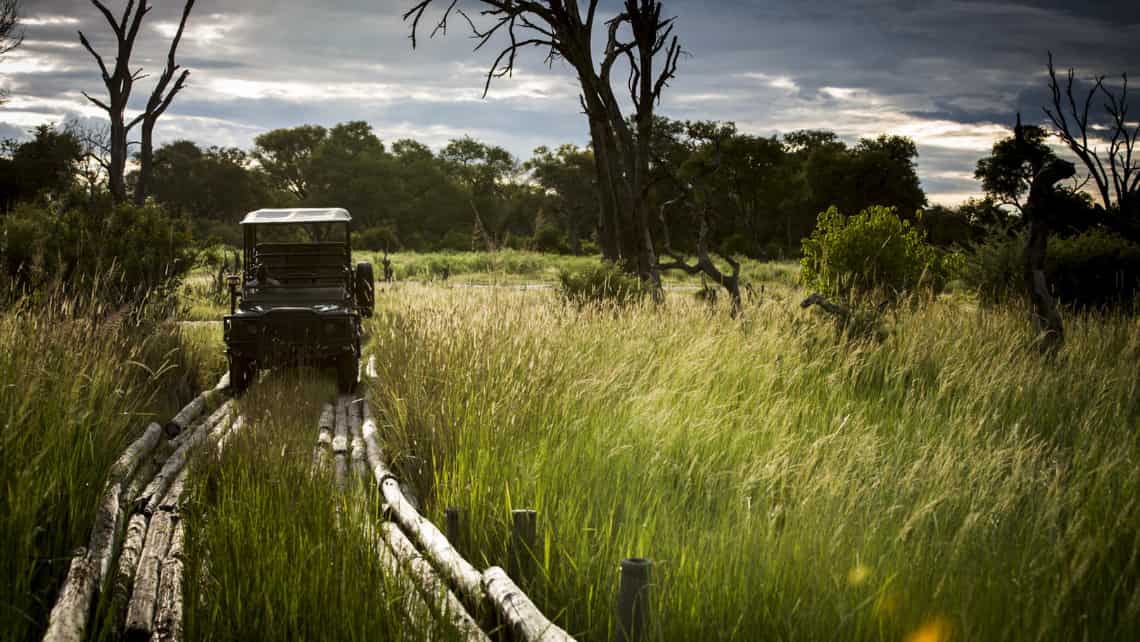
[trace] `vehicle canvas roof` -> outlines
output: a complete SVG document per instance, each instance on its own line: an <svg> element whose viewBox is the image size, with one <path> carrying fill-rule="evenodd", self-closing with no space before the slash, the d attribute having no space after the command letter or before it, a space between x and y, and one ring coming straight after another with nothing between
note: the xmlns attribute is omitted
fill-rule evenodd
<svg viewBox="0 0 1140 642"><path fill-rule="evenodd" d="M348 222L352 220L348 210L341 208L291 208L289 209L261 209L248 213L241 222L242 225L249 224L278 224Z"/></svg>

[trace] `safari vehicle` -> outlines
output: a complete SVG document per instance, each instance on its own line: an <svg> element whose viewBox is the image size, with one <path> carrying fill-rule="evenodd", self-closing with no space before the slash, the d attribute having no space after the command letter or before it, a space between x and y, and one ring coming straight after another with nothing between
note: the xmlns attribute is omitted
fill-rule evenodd
<svg viewBox="0 0 1140 642"><path fill-rule="evenodd" d="M242 391L255 379L259 369L285 367L303 364L336 368L339 389L348 393L355 386L361 349L361 319L372 315L374 303L374 277L371 263L352 263L350 236L351 216L344 208L321 209L263 209L248 213L241 222L243 237L243 273L228 277L231 299L230 313L224 317L224 334L232 389Z"/></svg>

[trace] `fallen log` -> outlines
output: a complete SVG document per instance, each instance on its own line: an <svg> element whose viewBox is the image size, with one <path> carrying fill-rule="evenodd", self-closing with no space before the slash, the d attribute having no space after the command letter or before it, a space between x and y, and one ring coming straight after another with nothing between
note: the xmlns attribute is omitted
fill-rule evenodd
<svg viewBox="0 0 1140 642"><path fill-rule="evenodd" d="M507 626L513 639L522 642L568 642L574 640L571 636L547 619L501 568L492 566L483 573L483 585L490 601Z"/></svg>
<svg viewBox="0 0 1140 642"><path fill-rule="evenodd" d="M148 515L152 515L167 492L171 483L185 465L189 457L189 453L200 443L217 423L224 420L232 410L233 401L227 401L210 416L207 420L201 423L167 460L160 471L136 500L136 506L141 507L142 511Z"/></svg>
<svg viewBox="0 0 1140 642"><path fill-rule="evenodd" d="M335 470L335 481L337 488L344 489L347 474L348 428L348 397L344 395L339 395L336 401L335 433L332 442L332 450L334 454Z"/></svg>
<svg viewBox="0 0 1140 642"><path fill-rule="evenodd" d="M348 421L350 436L350 459L355 479L362 482L368 477L368 467L366 459L366 448L362 433L362 400L354 400L349 403Z"/></svg>
<svg viewBox="0 0 1140 642"><path fill-rule="evenodd" d="M381 491L390 512L400 526L420 547L436 568L457 588L477 613L482 611L486 597L483 586L482 574L457 552L441 531L431 522L420 515L405 497L394 477L387 477L381 485Z"/></svg>
<svg viewBox="0 0 1140 642"><path fill-rule="evenodd" d="M97 562L90 557L86 549L80 547L74 553L66 579L50 615L48 627L43 640L78 642L84 641L88 615L95 588L98 571Z"/></svg>
<svg viewBox="0 0 1140 642"><path fill-rule="evenodd" d="M167 555L176 516L168 511L158 511L152 516L140 558L127 611L126 622L126 639L148 639L154 630L154 620L162 562Z"/></svg>
<svg viewBox="0 0 1140 642"><path fill-rule="evenodd" d="M433 614L423 596L417 589L413 580L406 574L399 561L394 554L383 542L379 541L372 529L366 525L364 530L369 541L375 543L376 554L385 573L385 577L390 578L399 594L403 598L400 602L402 610L407 618L409 623L415 630L424 631L430 627L434 621Z"/></svg>
<svg viewBox="0 0 1140 642"><path fill-rule="evenodd" d="M161 563L155 619L153 640L165 642L175 642L182 638L182 589L184 523L179 519L176 523L166 557Z"/></svg>
<svg viewBox="0 0 1140 642"><path fill-rule="evenodd" d="M126 534L119 556L117 571L112 587L110 612L114 614L113 627L114 637L119 637L123 621L120 617L129 601L148 529L148 517L141 513L134 513L128 523Z"/></svg>
<svg viewBox="0 0 1140 642"><path fill-rule="evenodd" d="M380 525L380 531L385 541L408 575L412 577L428 605L433 608L437 616L447 622L466 641L490 641L455 595L440 578L429 562L424 559L399 528L389 522Z"/></svg>
<svg viewBox="0 0 1140 642"><path fill-rule="evenodd" d="M234 420L229 430L218 439L217 446L217 456L220 457L229 438L240 431L245 426L245 417L239 414Z"/></svg>
<svg viewBox="0 0 1140 642"><path fill-rule="evenodd" d="M158 423L151 423L141 436L129 445L111 467L94 521L88 547L85 552L90 564L80 565L72 564L50 617L47 640L78 640L84 637L91 605L97 591L105 590L116 543L123 521L121 502L126 483L138 468L140 460L152 451L162 437L163 429ZM64 594L72 597L66 602L61 598ZM59 625L52 626L58 617ZM95 572L87 572L92 567Z"/></svg>
<svg viewBox="0 0 1140 642"><path fill-rule="evenodd" d="M335 425L335 410L333 404L325 403L322 408L322 411L318 423L318 432L317 445L314 450L314 459L313 464L316 469L323 469L327 464L327 460L332 446L333 432Z"/></svg>
<svg viewBox="0 0 1140 642"><path fill-rule="evenodd" d="M208 407L224 394L221 388L215 387L214 389L203 391L177 413L165 426L168 435L172 437L177 436L193 423L196 418Z"/></svg>

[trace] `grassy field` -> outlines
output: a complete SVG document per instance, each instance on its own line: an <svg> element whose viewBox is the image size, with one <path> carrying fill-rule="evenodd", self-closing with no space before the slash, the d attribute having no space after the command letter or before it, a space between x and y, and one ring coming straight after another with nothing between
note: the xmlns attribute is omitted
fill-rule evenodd
<svg viewBox="0 0 1140 642"><path fill-rule="evenodd" d="M95 310L90 302L50 300L31 307L0 314L0 544L0 640L39 638L74 549L86 543L108 469L126 445L152 421L165 421L196 391L201 374L176 325L135 324L126 314Z"/></svg>
<svg viewBox="0 0 1140 642"><path fill-rule="evenodd" d="M385 286L367 330L380 375L368 384L390 458L438 524L447 505L468 508L473 531L464 551L477 566L506 565L510 508L539 510L538 574L520 582L547 614L583 641L615 639L614 607L620 559L640 555L654 560L654 639L1003 640L1128 639L1140 624L1140 375L1140 320L1112 315L1068 318L1069 343L1053 361L1034 352L1023 310L979 308L958 294L889 313L883 342L838 339L831 319L800 309L794 264L746 264L746 273L759 287L738 321L682 290L672 290L661 307L580 309L564 304L552 289L469 288L425 278ZM331 376L272 372L238 402L248 424L219 460L198 458L188 507L186 639L420 639L397 613L404 596L381 572L365 525L376 520L376 498L358 488L343 495L310 462L320 404L334 394ZM2 557L0 639L36 637L74 547L84 544L107 466L148 421L168 416L192 391L212 383L225 367L218 323L128 326L112 315L95 324L59 303L55 316L13 310L0 317L2 499L0 533L12 554ZM218 319L222 305L209 297L201 267L186 284L188 305L199 287L201 319ZM511 268L523 282L549 281L565 257L551 257L547 265Z"/></svg>
<svg viewBox="0 0 1140 642"><path fill-rule="evenodd" d="M663 309L576 311L538 292L448 290L410 285L388 296L371 330L382 371L374 389L401 462L433 462L427 475L406 464L438 521L445 505L467 507L477 528L470 553L478 565L505 564L509 508L528 507L540 511L542 573L525 585L547 613L581 639L613 639L618 561L628 556L654 559L656 639L1002 640L1125 639L1140 625L1140 468L1139 323L1116 317L1070 319L1070 343L1053 363L1030 350L1026 319L1020 310L979 311L950 299L899 313L884 344L837 341L832 324L799 309L794 291L774 288L737 323L677 293Z"/></svg>

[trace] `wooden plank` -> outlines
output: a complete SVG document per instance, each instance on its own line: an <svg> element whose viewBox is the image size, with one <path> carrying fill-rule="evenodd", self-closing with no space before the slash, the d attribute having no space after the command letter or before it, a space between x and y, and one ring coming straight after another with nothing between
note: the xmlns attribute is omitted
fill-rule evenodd
<svg viewBox="0 0 1140 642"><path fill-rule="evenodd" d="M86 549L80 547L75 552L62 588L49 617L49 624L43 639L54 642L82 642L85 638L88 614L92 600L98 572L97 562L90 557Z"/></svg>
<svg viewBox="0 0 1140 642"><path fill-rule="evenodd" d="M140 558L127 611L126 624L126 639L148 638L154 630L154 620L162 562L168 551L174 525L175 516L170 511L158 511L152 516Z"/></svg>
<svg viewBox="0 0 1140 642"><path fill-rule="evenodd" d="M500 567L492 567L483 573L483 583L489 599L506 625L514 640L521 642L567 642L573 640L571 636L548 620Z"/></svg>
<svg viewBox="0 0 1140 642"><path fill-rule="evenodd" d="M445 621L465 640L484 642L490 642L488 638L455 595L438 575L429 562L423 558L399 528L389 522L380 525L380 531L385 541L406 572L416 583L425 600L439 618Z"/></svg>

